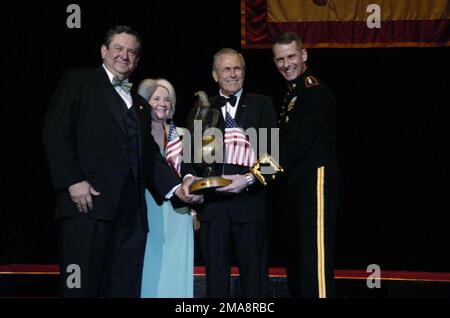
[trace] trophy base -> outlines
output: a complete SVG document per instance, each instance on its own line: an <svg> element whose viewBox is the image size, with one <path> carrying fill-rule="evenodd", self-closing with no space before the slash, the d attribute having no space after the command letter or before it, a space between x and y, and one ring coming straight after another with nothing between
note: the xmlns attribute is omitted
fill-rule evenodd
<svg viewBox="0 0 450 318"><path fill-rule="evenodd" d="M189 188L189 192L196 195L203 194L215 191L215 189L226 186L232 183L232 181L231 180L220 177L208 177L196 181L191 184Z"/></svg>

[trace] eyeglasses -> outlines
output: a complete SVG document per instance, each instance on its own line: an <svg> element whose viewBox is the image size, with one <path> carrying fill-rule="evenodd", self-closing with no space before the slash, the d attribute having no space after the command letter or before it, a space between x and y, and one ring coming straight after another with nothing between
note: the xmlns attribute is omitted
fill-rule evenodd
<svg viewBox="0 0 450 318"><path fill-rule="evenodd" d="M221 73L226 74L231 74L232 72L237 73L238 73L242 72L242 69L243 68L235 66L237 67L226 67L221 70Z"/></svg>

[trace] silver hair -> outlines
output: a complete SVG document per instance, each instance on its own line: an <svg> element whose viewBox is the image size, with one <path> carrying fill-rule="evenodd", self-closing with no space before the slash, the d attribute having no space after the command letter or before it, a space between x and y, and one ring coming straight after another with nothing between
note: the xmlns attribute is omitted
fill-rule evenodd
<svg viewBox="0 0 450 318"><path fill-rule="evenodd" d="M167 80L163 78L159 78L155 79L145 79L139 84L138 91L139 94L148 101L149 101L158 87L163 87L168 91L171 103L171 108L170 117L172 117L175 112L176 98L175 90L172 84Z"/></svg>
<svg viewBox="0 0 450 318"><path fill-rule="evenodd" d="M213 60L213 64L212 69L213 71L217 71L217 61L220 56L226 54L234 54L239 56L240 58L243 69L245 72L245 60L242 54L233 49L229 48L223 48L220 50L214 55Z"/></svg>

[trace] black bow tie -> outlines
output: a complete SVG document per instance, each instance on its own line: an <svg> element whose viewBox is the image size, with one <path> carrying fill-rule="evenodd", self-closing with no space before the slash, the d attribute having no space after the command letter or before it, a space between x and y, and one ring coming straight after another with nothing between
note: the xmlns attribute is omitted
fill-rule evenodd
<svg viewBox="0 0 450 318"><path fill-rule="evenodd" d="M226 105L227 102L232 106L234 107L236 103L237 99L238 98L234 95L230 95L230 97L228 98L223 96L219 96L219 103L221 107Z"/></svg>

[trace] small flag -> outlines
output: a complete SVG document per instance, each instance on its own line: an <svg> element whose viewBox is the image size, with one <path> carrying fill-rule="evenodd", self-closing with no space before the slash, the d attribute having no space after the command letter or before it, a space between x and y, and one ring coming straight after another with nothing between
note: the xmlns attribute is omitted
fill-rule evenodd
<svg viewBox="0 0 450 318"><path fill-rule="evenodd" d="M177 173L180 178L181 176L181 164L183 151L181 139L177 132L175 124L171 120L169 131L168 140L165 151L165 156L166 160L169 164Z"/></svg>
<svg viewBox="0 0 450 318"><path fill-rule="evenodd" d="M256 160L256 155L254 150L252 146L245 135L242 128L238 127L236 123L228 112L226 112L225 135L225 163L251 167Z"/></svg>

